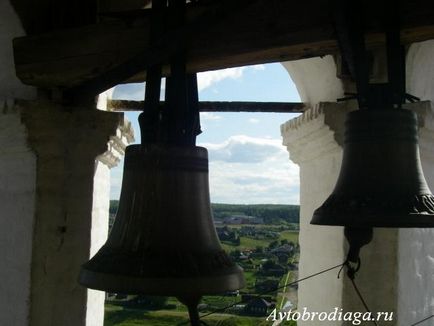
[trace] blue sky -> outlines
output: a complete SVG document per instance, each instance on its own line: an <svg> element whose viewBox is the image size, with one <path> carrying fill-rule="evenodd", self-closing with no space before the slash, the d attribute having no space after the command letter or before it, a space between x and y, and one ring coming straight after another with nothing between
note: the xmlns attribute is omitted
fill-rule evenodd
<svg viewBox="0 0 434 326"><path fill-rule="evenodd" d="M262 113L201 113L201 123L203 132L197 139L198 146L205 146L209 150L210 170L210 182L211 202L220 203L256 204L262 203L299 204L299 168L289 160L289 155L285 147L281 145L280 125L298 114ZM280 63L226 69L201 73L198 74L199 99L203 101L247 101L270 102L300 102L298 93L288 73ZM119 99L143 100L145 84L127 84L116 87L113 97ZM111 198L116 200L119 196L123 164L111 170L112 177ZM137 121L138 113L129 112L125 115L133 123L136 141L140 139Z"/></svg>

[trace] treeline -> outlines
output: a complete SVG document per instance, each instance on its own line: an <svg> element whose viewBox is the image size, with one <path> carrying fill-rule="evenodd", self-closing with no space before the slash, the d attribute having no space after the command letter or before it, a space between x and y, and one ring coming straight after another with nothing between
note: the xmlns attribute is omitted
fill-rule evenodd
<svg viewBox="0 0 434 326"><path fill-rule="evenodd" d="M264 204L248 205L211 203L214 217L222 219L223 218L235 215L245 215L263 218L266 224L270 224L279 223L283 221L289 223L299 223L299 205L284 205ZM115 214L118 208L119 200L110 200L110 214Z"/></svg>
<svg viewBox="0 0 434 326"><path fill-rule="evenodd" d="M213 203L212 206L213 214L215 218L223 218L235 215L244 215L258 217L264 219L265 224L270 224L279 223L283 221L290 223L299 223L299 205L286 205L264 204L247 205L233 204L225 204Z"/></svg>
<svg viewBox="0 0 434 326"><path fill-rule="evenodd" d="M119 204L119 200L110 200L109 213L112 214L116 214L116 213L118 209Z"/></svg>

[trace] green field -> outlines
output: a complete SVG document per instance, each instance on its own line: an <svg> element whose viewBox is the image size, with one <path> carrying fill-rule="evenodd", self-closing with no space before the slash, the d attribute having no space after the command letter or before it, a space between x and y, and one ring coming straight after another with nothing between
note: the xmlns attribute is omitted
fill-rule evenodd
<svg viewBox="0 0 434 326"><path fill-rule="evenodd" d="M104 326L174 326L182 324L188 326L188 316L186 312L169 310L147 311L136 309L128 309L107 304L106 307ZM260 326L271 325L272 323L265 321L264 317L260 318L252 317L237 316L225 314L216 314L204 318L204 320L208 326Z"/></svg>
<svg viewBox="0 0 434 326"><path fill-rule="evenodd" d="M282 231L280 234L279 240L281 240L285 239L289 241L291 241L295 243L298 243L298 239L299 233L298 231L285 230L287 231Z"/></svg>
<svg viewBox="0 0 434 326"><path fill-rule="evenodd" d="M255 239L248 237L240 236L240 245L238 246L226 243L222 243L223 249L227 252L229 252L237 249L241 251L248 249L254 249L257 247L267 247L272 240L266 239ZM298 231L287 230L280 232L279 238L275 240L279 241L284 239L298 244ZM237 228L237 225L233 226L232 225L229 227Z"/></svg>

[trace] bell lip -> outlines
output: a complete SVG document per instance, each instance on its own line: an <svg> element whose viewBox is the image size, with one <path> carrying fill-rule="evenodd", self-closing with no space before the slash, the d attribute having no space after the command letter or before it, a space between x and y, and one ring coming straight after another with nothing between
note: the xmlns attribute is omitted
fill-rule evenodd
<svg viewBox="0 0 434 326"><path fill-rule="evenodd" d="M81 269L78 281L81 285L92 289L115 293L130 294L144 294L160 296L182 296L194 294L207 295L221 294L225 292L239 290L245 286L245 280L242 268L237 265L232 268L230 273L221 275L199 277L183 278L147 278L133 277L122 275L105 274L105 273L91 271L84 268ZM221 288L224 283L224 289ZM111 285L109 288L107 284Z"/></svg>
<svg viewBox="0 0 434 326"><path fill-rule="evenodd" d="M332 215L315 212L311 220L310 224L314 225L329 226L339 226L350 227L367 228L371 227L394 228L434 228L434 214L408 213L410 214L374 214L376 215L368 214L352 214L351 223L348 217L349 214L334 214Z"/></svg>

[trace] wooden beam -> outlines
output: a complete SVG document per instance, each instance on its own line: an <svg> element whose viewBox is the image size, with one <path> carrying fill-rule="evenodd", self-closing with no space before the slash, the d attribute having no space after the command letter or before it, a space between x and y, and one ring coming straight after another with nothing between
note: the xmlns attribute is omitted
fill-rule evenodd
<svg viewBox="0 0 434 326"><path fill-rule="evenodd" d="M68 0L36 0L31 1L27 0L9 0L19 16L27 35L33 35L50 32L56 29L73 28L79 27L84 25L95 24L97 20L98 0L76 0L72 1Z"/></svg>
<svg viewBox="0 0 434 326"><path fill-rule="evenodd" d="M278 113L303 113L308 107L305 103L291 102L242 102L238 101L230 102L220 101L222 102L214 101L201 101L199 104L199 112L255 112ZM116 100L107 100L107 111L143 111L144 107L144 101ZM160 107L164 107L164 102L160 102Z"/></svg>
<svg viewBox="0 0 434 326"><path fill-rule="evenodd" d="M151 1L149 0L123 0L121 1L117 0L99 0L99 12L104 15L111 13L131 11L139 10L149 6Z"/></svg>
<svg viewBox="0 0 434 326"><path fill-rule="evenodd" d="M14 50L17 76L26 84L50 88L69 88L84 85L88 83L93 90L108 88L122 82L142 81L146 78L143 69L148 65L157 61L168 62L168 58L176 51L177 43L181 40L187 44L187 71L196 72L237 66L271 62L278 62L332 54L339 52L327 0L306 0L297 2L284 0L220 0L190 5L187 11L186 25L176 30L168 31L154 47L148 45L149 20L148 11L144 10L141 18L125 22L121 21L93 25L36 36L19 38L14 41ZM406 44L434 38L434 7L422 0L405 1L403 8L401 41ZM385 40L379 25L379 17L368 15L366 40L368 48L382 46ZM374 1L370 10L375 13L376 4ZM163 71L166 76L169 72L167 67Z"/></svg>

